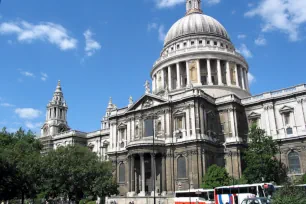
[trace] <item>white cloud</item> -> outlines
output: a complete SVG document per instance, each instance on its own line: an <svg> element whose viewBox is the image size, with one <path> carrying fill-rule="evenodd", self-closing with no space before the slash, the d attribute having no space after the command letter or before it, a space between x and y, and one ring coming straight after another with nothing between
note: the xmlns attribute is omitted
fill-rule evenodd
<svg viewBox="0 0 306 204"><path fill-rule="evenodd" d="M46 81L48 77L49 76L45 73L41 72L41 79L42 81Z"/></svg>
<svg viewBox="0 0 306 204"><path fill-rule="evenodd" d="M235 50L247 58L252 58L253 56L251 52L245 44L241 44L239 48L240 49Z"/></svg>
<svg viewBox="0 0 306 204"><path fill-rule="evenodd" d="M245 39L247 36L244 34L240 34L236 37L239 39Z"/></svg>
<svg viewBox="0 0 306 204"><path fill-rule="evenodd" d="M256 41L254 41L256 45L261 46L263 46L267 44L267 40L263 37L265 36L260 35L257 39L254 40Z"/></svg>
<svg viewBox="0 0 306 204"><path fill-rule="evenodd" d="M158 24L156 23L149 23L147 27L147 30L150 31L153 29L157 29L158 28Z"/></svg>
<svg viewBox="0 0 306 204"><path fill-rule="evenodd" d="M15 111L15 112L20 118L27 119L33 119L39 117L41 115L41 111L31 108L17 108Z"/></svg>
<svg viewBox="0 0 306 204"><path fill-rule="evenodd" d="M159 40L163 42L166 36L165 30L163 25L160 25L158 29L158 32Z"/></svg>
<svg viewBox="0 0 306 204"><path fill-rule="evenodd" d="M258 6L245 13L245 16L249 17L260 16L263 21L263 26L262 31L265 32L276 30L286 33L291 41L295 41L299 40L300 34L300 29L301 25L306 23L306 0L261 0Z"/></svg>
<svg viewBox="0 0 306 204"><path fill-rule="evenodd" d="M221 0L206 0L204 1L210 5L212 5L217 4L221 2Z"/></svg>
<svg viewBox="0 0 306 204"><path fill-rule="evenodd" d="M255 81L256 83L256 78L254 77L255 76L250 73L248 73L248 80L250 85L254 83Z"/></svg>
<svg viewBox="0 0 306 204"><path fill-rule="evenodd" d="M21 74L27 77L34 77L36 76L32 73L27 71L24 71L20 72Z"/></svg>
<svg viewBox="0 0 306 204"><path fill-rule="evenodd" d="M153 30L157 30L158 34L158 39L162 42L164 42L164 40L166 36L165 29L164 25L160 24L160 25L156 23L151 23L149 24L148 25L148 30L149 32Z"/></svg>
<svg viewBox="0 0 306 204"><path fill-rule="evenodd" d="M0 106L5 107L14 107L15 105L8 103L0 103Z"/></svg>
<svg viewBox="0 0 306 204"><path fill-rule="evenodd" d="M27 121L26 120L25 125L26 127L30 129L34 129L42 127L43 123L39 122L40 123L34 123Z"/></svg>
<svg viewBox="0 0 306 204"><path fill-rule="evenodd" d="M92 38L94 34L89 30L89 29L85 31L83 35L84 35L86 43L85 51L87 56L92 56L96 51L101 49L101 45L96 41Z"/></svg>
<svg viewBox="0 0 306 204"><path fill-rule="evenodd" d="M186 0L156 0L157 6L159 8L164 8L176 6L176 5L181 4L186 2Z"/></svg>
<svg viewBox="0 0 306 204"><path fill-rule="evenodd" d="M43 22L35 25L30 23L26 21L16 21L14 22L5 22L0 24L0 34L4 35L7 34L16 34L18 42L26 42L31 43L36 40L46 41L57 46L62 50L69 50L77 48L77 40L69 36L67 30L61 25L49 22Z"/></svg>

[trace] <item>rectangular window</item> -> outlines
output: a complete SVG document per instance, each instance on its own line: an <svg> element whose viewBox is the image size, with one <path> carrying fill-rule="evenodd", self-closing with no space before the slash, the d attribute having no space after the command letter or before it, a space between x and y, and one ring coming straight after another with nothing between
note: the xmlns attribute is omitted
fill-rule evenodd
<svg viewBox="0 0 306 204"><path fill-rule="evenodd" d="M200 40L199 42L200 46L202 44L202 40Z"/></svg>
<svg viewBox="0 0 306 204"><path fill-rule="evenodd" d="M147 119L147 121L146 119L144 123L145 127L145 135L143 136L147 137L152 136L154 135L154 131L153 127L154 127L153 123L154 123L153 119Z"/></svg>
<svg viewBox="0 0 306 204"><path fill-rule="evenodd" d="M181 48L180 47L179 43L177 46L177 49Z"/></svg>
<svg viewBox="0 0 306 204"><path fill-rule="evenodd" d="M194 45L194 41L191 41L191 45Z"/></svg>
<svg viewBox="0 0 306 204"><path fill-rule="evenodd" d="M183 129L183 116L180 116L176 118L176 130L180 130Z"/></svg>
<svg viewBox="0 0 306 204"><path fill-rule="evenodd" d="M210 41L206 41L208 42L205 44L210 45Z"/></svg>
<svg viewBox="0 0 306 204"><path fill-rule="evenodd" d="M290 112L286 112L288 113L284 113L285 126L286 125L290 125Z"/></svg>
<svg viewBox="0 0 306 204"><path fill-rule="evenodd" d="M217 46L217 42L215 41L214 40L214 45Z"/></svg>

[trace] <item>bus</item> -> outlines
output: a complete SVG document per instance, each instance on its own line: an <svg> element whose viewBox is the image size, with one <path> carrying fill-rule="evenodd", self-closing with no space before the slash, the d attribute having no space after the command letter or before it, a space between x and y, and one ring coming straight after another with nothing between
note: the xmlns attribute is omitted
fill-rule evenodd
<svg viewBox="0 0 306 204"><path fill-rule="evenodd" d="M177 204L215 204L214 199L214 191L213 189L209 190L203 189L192 189L188 190L176 191L175 194L174 203Z"/></svg>
<svg viewBox="0 0 306 204"><path fill-rule="evenodd" d="M274 185L271 183L261 183L257 184L250 184L238 185L228 186L218 187L214 189L215 199L215 204L241 204L241 203L244 199L249 198L260 197L271 198L271 197L275 190Z"/></svg>

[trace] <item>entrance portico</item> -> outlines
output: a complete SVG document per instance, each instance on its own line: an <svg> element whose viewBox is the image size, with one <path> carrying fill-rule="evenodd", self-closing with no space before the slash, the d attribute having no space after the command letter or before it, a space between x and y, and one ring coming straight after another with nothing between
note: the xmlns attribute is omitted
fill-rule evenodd
<svg viewBox="0 0 306 204"><path fill-rule="evenodd" d="M129 182L128 180L129 186L129 191L127 195L131 197L136 195L141 196L149 196L154 194L154 188L155 190L155 195L166 194L166 168L165 163L166 165L165 157L160 153L147 152L143 153L137 153L128 155L129 167Z"/></svg>

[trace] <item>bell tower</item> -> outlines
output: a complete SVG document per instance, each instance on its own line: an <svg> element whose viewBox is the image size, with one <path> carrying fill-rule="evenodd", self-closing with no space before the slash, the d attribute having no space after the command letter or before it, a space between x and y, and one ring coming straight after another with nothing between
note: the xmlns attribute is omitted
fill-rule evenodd
<svg viewBox="0 0 306 204"><path fill-rule="evenodd" d="M46 120L42 128L41 129L41 136L53 136L60 133L64 132L70 129L67 122L67 113L68 107L64 98L62 90L60 81L58 81L58 83L52 99L47 105Z"/></svg>
<svg viewBox="0 0 306 204"><path fill-rule="evenodd" d="M203 13L201 9L201 0L186 0L186 15L188 15L194 13Z"/></svg>

